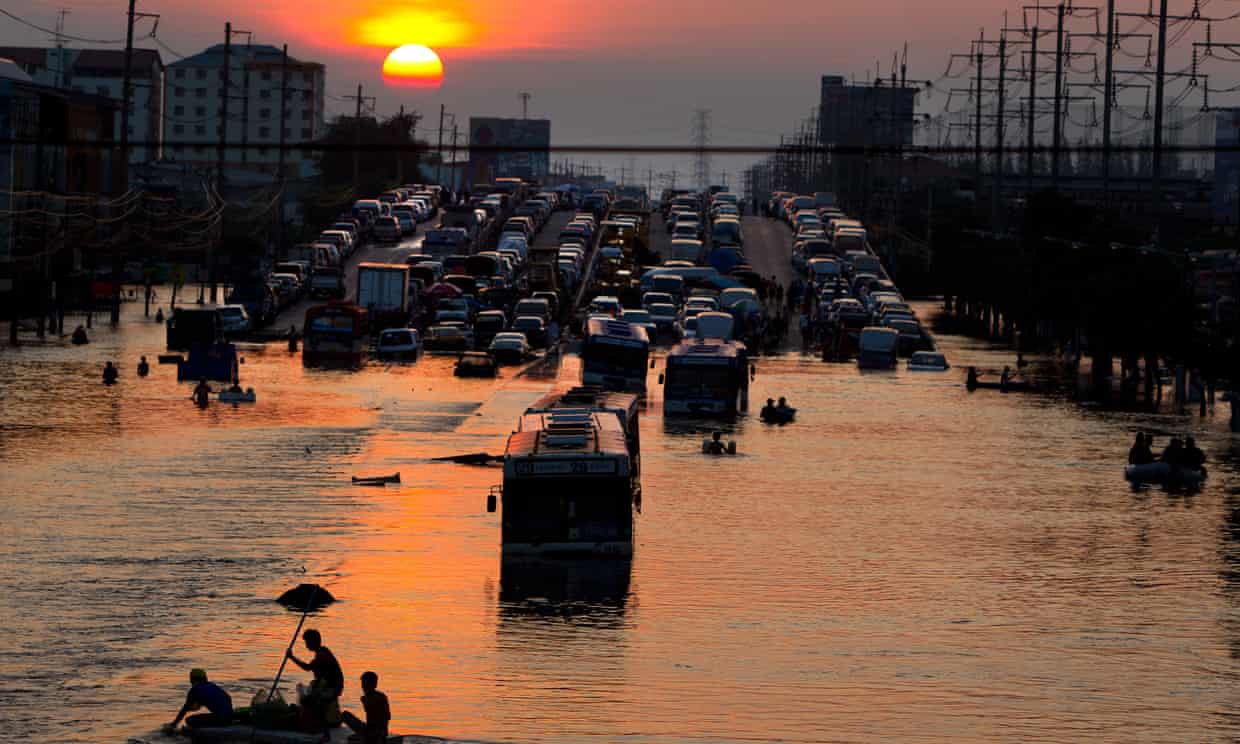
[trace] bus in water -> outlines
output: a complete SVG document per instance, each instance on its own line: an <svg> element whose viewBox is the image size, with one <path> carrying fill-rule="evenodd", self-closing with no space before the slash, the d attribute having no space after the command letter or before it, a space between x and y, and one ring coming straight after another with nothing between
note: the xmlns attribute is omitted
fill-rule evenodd
<svg viewBox="0 0 1240 744"><path fill-rule="evenodd" d="M588 318L582 350L582 385L595 386L611 391L645 393L650 344L646 329L633 324L601 317Z"/></svg>
<svg viewBox="0 0 1240 744"><path fill-rule="evenodd" d="M665 415L682 414L730 416L748 407L749 366L747 349L743 343L718 339L683 341L668 352L664 377L663 408Z"/></svg>
<svg viewBox="0 0 1240 744"><path fill-rule="evenodd" d="M333 302L323 305L313 306L306 311L303 329L303 365L333 364L358 365L364 360L369 344L369 323L367 310L348 302Z"/></svg>
<svg viewBox="0 0 1240 744"><path fill-rule="evenodd" d="M627 556L633 554L634 514L640 507L640 443L638 425L638 396L583 387L548 395L526 410L506 446L502 492L502 550L505 556L538 554Z"/></svg>

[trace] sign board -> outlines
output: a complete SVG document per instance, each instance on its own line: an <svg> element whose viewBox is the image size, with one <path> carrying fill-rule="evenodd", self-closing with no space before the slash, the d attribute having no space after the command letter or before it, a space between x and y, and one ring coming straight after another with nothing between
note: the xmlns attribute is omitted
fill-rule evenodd
<svg viewBox="0 0 1240 744"><path fill-rule="evenodd" d="M469 137L470 151L469 161L470 175L468 183L492 183L496 178L515 177L535 181L545 180L549 172L550 120L543 119L508 119L471 117Z"/></svg>
<svg viewBox="0 0 1240 744"><path fill-rule="evenodd" d="M580 459L576 460L528 460L519 460L514 463L516 475L520 477L547 476L571 476L614 475L618 473L617 462L613 460Z"/></svg>

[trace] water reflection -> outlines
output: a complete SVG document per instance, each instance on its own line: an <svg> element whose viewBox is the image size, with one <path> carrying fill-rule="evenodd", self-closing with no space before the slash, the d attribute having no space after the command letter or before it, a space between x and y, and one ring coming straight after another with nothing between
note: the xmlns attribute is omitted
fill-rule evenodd
<svg viewBox="0 0 1240 744"><path fill-rule="evenodd" d="M629 593L632 563L630 557L549 559L523 556L503 556L501 560L501 581L499 603L501 619L512 616L552 616L569 618L601 612L613 616L623 615Z"/></svg>

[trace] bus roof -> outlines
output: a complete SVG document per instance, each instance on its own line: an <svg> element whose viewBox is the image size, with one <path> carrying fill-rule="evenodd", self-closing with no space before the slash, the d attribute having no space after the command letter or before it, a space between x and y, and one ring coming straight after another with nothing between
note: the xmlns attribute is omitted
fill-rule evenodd
<svg viewBox="0 0 1240 744"><path fill-rule="evenodd" d="M706 342L685 341L678 344L668 352L667 363L698 364L712 364L733 363L741 358L744 346L736 342L710 340Z"/></svg>
<svg viewBox="0 0 1240 744"><path fill-rule="evenodd" d="M627 461L629 454L625 433L618 418L608 413L581 408L563 408L545 411L528 411L520 418L520 429L509 437L506 450L507 457L570 457L574 459L590 456L602 458L619 457Z"/></svg>

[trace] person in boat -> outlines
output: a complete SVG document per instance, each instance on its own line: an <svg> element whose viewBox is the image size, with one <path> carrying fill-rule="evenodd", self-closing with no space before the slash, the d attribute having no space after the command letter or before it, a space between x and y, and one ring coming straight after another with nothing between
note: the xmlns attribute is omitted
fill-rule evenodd
<svg viewBox="0 0 1240 744"><path fill-rule="evenodd" d="M790 415L794 410L788 404L785 397L780 397L775 410L781 415L786 416Z"/></svg>
<svg viewBox="0 0 1240 744"><path fill-rule="evenodd" d="M1184 459L1184 450L1182 442L1179 438L1172 438L1162 454L1159 460L1174 467L1179 467L1183 465Z"/></svg>
<svg viewBox="0 0 1240 744"><path fill-rule="evenodd" d="M761 418L766 419L776 414L775 400L768 398L765 405L761 410L760 414Z"/></svg>
<svg viewBox="0 0 1240 744"><path fill-rule="evenodd" d="M137 375L144 377L149 374L150 366L145 356L142 356L137 366Z"/></svg>
<svg viewBox="0 0 1240 744"><path fill-rule="evenodd" d="M231 698L225 690L208 680L205 670L196 668L190 671L190 687L184 704L172 722L164 727L167 732L174 731L183 718L190 729L205 727L221 727L230 725L233 717L233 710ZM189 711L205 707L209 713L199 713L185 718Z"/></svg>
<svg viewBox="0 0 1240 744"><path fill-rule="evenodd" d="M726 446L721 440L721 431L714 431L712 437L712 439L708 446L708 453L714 455L721 455L727 452Z"/></svg>
<svg viewBox="0 0 1240 744"><path fill-rule="evenodd" d="M1006 388L1012 380L1011 371L1009 366L1005 366L1001 374L1000 383L1001 388Z"/></svg>
<svg viewBox="0 0 1240 744"><path fill-rule="evenodd" d="M78 345L89 343L89 339L85 329L82 325L78 325L74 331L71 338L72 343Z"/></svg>
<svg viewBox="0 0 1240 744"><path fill-rule="evenodd" d="M295 352L298 348L298 335L295 325L291 325L288 334L288 351Z"/></svg>
<svg viewBox="0 0 1240 744"><path fill-rule="evenodd" d="M338 726L341 721L339 698L343 690L344 680L342 670L334 654L323 644L319 630L309 629L303 633L302 638L306 648L315 654L308 663L299 659L294 655L291 645L286 651L286 657L303 670L312 672L314 677L310 685L302 691L301 699L302 711L301 720L303 728L312 732L323 732L330 726Z"/></svg>
<svg viewBox="0 0 1240 744"><path fill-rule="evenodd" d="M239 384L239 379L234 378L232 385L228 388L228 392L234 394L243 394L244 392L242 388Z"/></svg>
<svg viewBox="0 0 1240 744"><path fill-rule="evenodd" d="M161 307L157 311L155 318L155 322L160 323L164 323L164 316Z"/></svg>
<svg viewBox="0 0 1240 744"><path fill-rule="evenodd" d="M1196 446L1194 437L1188 436L1185 440L1183 459L1182 465L1189 468L1200 470L1204 466L1205 458L1204 452Z"/></svg>
<svg viewBox="0 0 1240 744"><path fill-rule="evenodd" d="M208 405L211 390L205 378L203 378L193 390L192 397L199 406L204 406Z"/></svg>
<svg viewBox="0 0 1240 744"><path fill-rule="evenodd" d="M974 389L978 384L978 376L976 368L972 366L969 366L967 374L967 386Z"/></svg>
<svg viewBox="0 0 1240 744"><path fill-rule="evenodd" d="M1128 460L1130 465L1144 465L1154 462L1154 457L1150 447L1150 438L1142 432L1138 432L1135 443L1130 450Z"/></svg>
<svg viewBox="0 0 1240 744"><path fill-rule="evenodd" d="M105 367L103 371L103 382L106 384L112 384L117 381L119 374L118 369L113 365L111 361L105 362Z"/></svg>
<svg viewBox="0 0 1240 744"><path fill-rule="evenodd" d="M361 676L361 686L364 694L360 698L366 718L362 720L349 711L342 713L342 722L361 738L361 744L386 744L391 715L389 701L385 694L377 690L378 676L374 671L366 671Z"/></svg>

